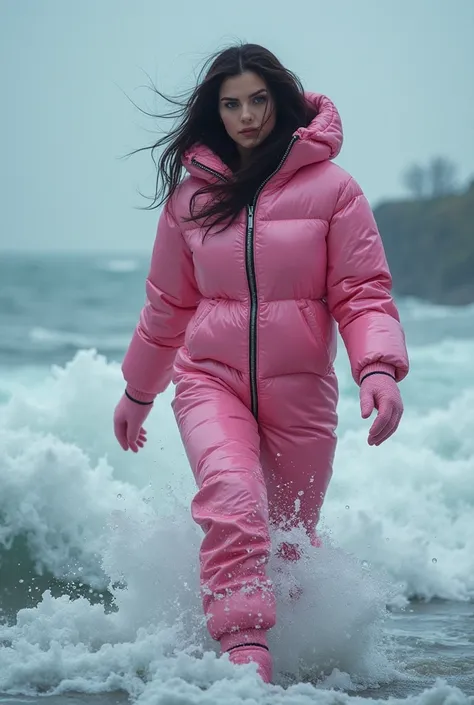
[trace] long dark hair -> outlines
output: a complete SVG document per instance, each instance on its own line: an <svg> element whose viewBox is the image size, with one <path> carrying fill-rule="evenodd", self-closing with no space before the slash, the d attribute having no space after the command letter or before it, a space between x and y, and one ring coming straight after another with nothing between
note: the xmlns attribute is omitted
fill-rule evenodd
<svg viewBox="0 0 474 705"><path fill-rule="evenodd" d="M182 159L186 152L197 144L205 145L221 159L232 171L232 177L225 182L208 183L198 190L191 199L188 220L200 220L208 232L211 227L220 226L224 229L236 219L243 208L251 202L258 188L278 166L295 130L310 123L317 113L306 101L301 83L296 75L284 67L272 53L263 47L255 44L237 44L208 58L199 76L197 84L187 99L168 98L155 88L157 94L174 105L176 109L165 115L155 115L159 119L170 118L178 122L174 128L152 145L135 151L150 150L157 169L156 189L152 204L147 208L155 208L161 205L173 195L181 180L183 171ZM270 135L252 151L245 164L240 164L236 145L228 135L220 118L218 109L220 88L223 81L248 71L254 72L265 82L274 102L276 123ZM204 206L198 211L196 205L198 198L207 195ZM164 149L158 157L155 152Z"/></svg>

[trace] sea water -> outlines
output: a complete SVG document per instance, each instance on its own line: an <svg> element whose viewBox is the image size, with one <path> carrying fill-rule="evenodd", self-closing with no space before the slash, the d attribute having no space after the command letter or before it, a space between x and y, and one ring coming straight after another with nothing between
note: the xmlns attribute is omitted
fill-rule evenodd
<svg viewBox="0 0 474 705"><path fill-rule="evenodd" d="M275 657L275 684L261 684L252 665L240 669L220 658L206 631L199 598L198 563L200 532L190 518L189 505L195 489L170 408L172 388L159 398L147 422L149 442L138 455L123 452L113 438L112 411L123 389L120 362L143 303L147 258L99 256L76 257L41 256L1 256L0 275L0 703L38 702L108 704L135 700L142 705L252 705L293 705L359 703L367 699L422 705L474 703L474 307L450 308L408 300L398 301L413 365L409 377L401 386L406 412L397 434L378 449L367 445L368 422L361 419L356 389L341 342L336 365L341 388L339 439L333 479L327 496L321 526L324 543L317 551L306 545L308 558L286 569L273 556L269 570L278 594L278 624L269 637ZM287 597L295 582L304 590L298 601Z"/></svg>

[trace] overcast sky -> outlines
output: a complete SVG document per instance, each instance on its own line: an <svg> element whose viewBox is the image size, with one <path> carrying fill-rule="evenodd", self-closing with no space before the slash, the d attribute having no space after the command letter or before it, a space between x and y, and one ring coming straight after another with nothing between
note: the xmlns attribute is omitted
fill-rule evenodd
<svg viewBox="0 0 474 705"><path fill-rule="evenodd" d="M134 208L145 203L136 191L151 192L154 175L149 156L122 161L120 155L150 142L152 123L138 113L124 95L123 91L146 108L154 106L144 86L147 73L168 93L189 87L195 69L210 52L237 38L266 45L300 76L307 89L328 94L340 109L345 130L345 146L337 162L352 173L361 184L373 204L403 194L400 175L410 162L426 162L436 154L447 156L457 163L462 180L474 174L474 0L300 0L294 3L270 0L0 0L0 248L30 250L151 250L157 215Z"/></svg>

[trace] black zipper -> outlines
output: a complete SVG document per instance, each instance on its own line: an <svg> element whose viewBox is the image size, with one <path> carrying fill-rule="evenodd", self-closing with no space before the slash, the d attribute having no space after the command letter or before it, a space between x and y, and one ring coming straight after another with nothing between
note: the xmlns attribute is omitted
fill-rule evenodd
<svg viewBox="0 0 474 705"><path fill-rule="evenodd" d="M251 306L249 328L249 361L251 404L252 415L257 419L258 415L257 367L257 331L258 299L255 270L254 245L254 218L257 201L261 192L273 176L281 169L289 154L294 144L299 138L295 135L290 142L276 169L269 175L256 191L252 204L248 206L247 211L246 246L246 266L251 302Z"/></svg>
<svg viewBox="0 0 474 705"><path fill-rule="evenodd" d="M257 419L258 413L257 372L257 323L258 301L255 270L254 247L254 217L255 199L253 204L248 206L247 213L246 244L246 270L250 295L249 345L249 365L251 404L252 413Z"/></svg>
<svg viewBox="0 0 474 705"><path fill-rule="evenodd" d="M246 269L251 302L249 328L249 362L251 405L251 410L254 417L258 418L257 364L257 333L258 299L255 270L254 243L254 215L258 197L268 182L281 169L289 154L294 144L299 138L296 134L291 140L277 167L264 181L256 191L253 201L247 208L246 247ZM228 181L222 174L204 165L193 158L191 163L224 181Z"/></svg>
<svg viewBox="0 0 474 705"><path fill-rule="evenodd" d="M202 170L207 172L215 176L221 180L225 182L227 181L226 177L217 171L214 170L198 161L194 158L192 158L191 163L196 166Z"/></svg>

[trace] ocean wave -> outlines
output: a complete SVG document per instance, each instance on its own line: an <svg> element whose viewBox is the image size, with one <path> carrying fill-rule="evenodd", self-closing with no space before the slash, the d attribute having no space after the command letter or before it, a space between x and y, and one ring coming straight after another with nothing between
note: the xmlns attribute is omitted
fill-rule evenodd
<svg viewBox="0 0 474 705"><path fill-rule="evenodd" d="M100 262L96 265L98 269L112 273L116 273L121 274L135 272L140 268L140 264L139 260L131 259L124 259L110 259L104 262Z"/></svg>
<svg viewBox="0 0 474 705"><path fill-rule="evenodd" d="M110 350L122 350L126 348L130 336L120 335L113 336L109 335L104 336L99 333L94 336L81 334L64 330L57 330L40 327L34 327L29 332L28 337L30 342L34 343L39 347L46 348L50 351L64 348L78 350L87 350L96 347L106 352Z"/></svg>
<svg viewBox="0 0 474 705"><path fill-rule="evenodd" d="M164 488L187 508L195 487L169 406L172 390L158 399L149 421L149 444L136 458L122 452L112 433L112 412L123 385L119 367L92 351L78 353L71 363L55 370L34 388L17 386L9 402L1 410L1 449L0 474L3 490L0 500L0 511L7 520L0 537L11 537L26 531L35 537L35 560L59 577L67 577L66 565L73 566L71 551L84 562L85 578L95 583L100 572L93 559L100 530L117 501L116 496L127 491L137 509L142 506L138 494L152 483L155 497L150 507L162 512ZM471 427L474 387L457 394L448 404L422 412L408 408L396 436L378 449L366 445L367 424L360 419L357 398L343 395L340 403L341 427L335 468L324 509L323 523L342 548L388 573L401 596L463 600L474 598L474 534L469 529L474 519L474 438ZM76 517L67 500L75 486L80 499ZM18 509L18 497L29 497L20 504L23 514Z"/></svg>
<svg viewBox="0 0 474 705"><path fill-rule="evenodd" d="M178 690L188 703L215 702L252 702L251 697L270 703L357 703L351 696L327 690L334 687L355 692L402 677L393 666L383 626L387 605L403 606L409 598L474 600L474 483L474 443L471 428L474 388L456 390L452 400L424 411L410 407L396 436L377 450L366 445L367 424L360 420L357 400L347 367L341 368L341 430L333 480L326 500L322 525L323 547L295 566L290 574L280 571L274 556L269 569L279 595L279 622L270 635L279 685L272 690L261 684L251 669L236 669L216 655L216 645L208 637L200 606L197 566L200 533L190 517L189 506L195 487L169 406L172 390L160 397L148 420L149 444L139 455L124 454L113 437L112 410L124 386L119 367L93 351L83 351L64 367L57 367L33 384L0 380L10 398L0 409L0 543L4 557L19 568L4 586L4 601L18 580L17 602L23 593L25 601L10 624L0 626L0 691L27 694L43 689L50 693L124 690L140 703L164 702ZM435 701L467 705L470 699L454 688L440 682L424 694L410 698L410 705L423 705ZM293 580L303 587L303 598L295 605L284 599ZM303 676L311 682L295 684Z"/></svg>
<svg viewBox="0 0 474 705"><path fill-rule="evenodd" d="M433 321L451 318L472 318L474 314L474 304L459 306L451 306L431 303L423 300L412 297L404 297L400 303L400 310L413 321L420 320Z"/></svg>

